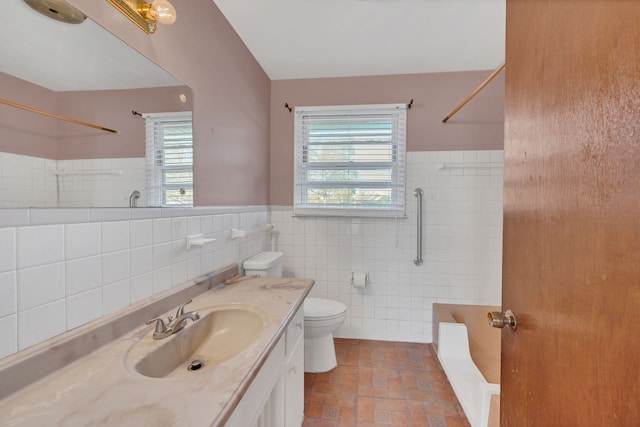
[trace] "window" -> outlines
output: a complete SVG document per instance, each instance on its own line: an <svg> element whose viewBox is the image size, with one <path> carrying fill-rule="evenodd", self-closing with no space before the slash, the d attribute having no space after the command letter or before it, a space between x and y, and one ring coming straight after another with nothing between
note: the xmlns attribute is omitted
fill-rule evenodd
<svg viewBox="0 0 640 427"><path fill-rule="evenodd" d="M295 152L294 215L375 216L393 216L404 215L405 209L406 104L387 104L379 105L316 107L296 107L295 112Z"/></svg>
<svg viewBox="0 0 640 427"><path fill-rule="evenodd" d="M191 112L181 112L177 113L153 113L145 114L147 179L148 191L148 206L158 206L169 207L193 205L193 153L192 116Z"/></svg>

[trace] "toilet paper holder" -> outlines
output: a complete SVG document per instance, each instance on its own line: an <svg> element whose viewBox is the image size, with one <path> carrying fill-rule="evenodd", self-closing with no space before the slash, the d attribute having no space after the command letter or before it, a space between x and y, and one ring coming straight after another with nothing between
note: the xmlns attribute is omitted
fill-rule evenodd
<svg viewBox="0 0 640 427"><path fill-rule="evenodd" d="M351 279L351 284L352 286L361 288L365 287L368 282L368 273L366 272L352 272Z"/></svg>

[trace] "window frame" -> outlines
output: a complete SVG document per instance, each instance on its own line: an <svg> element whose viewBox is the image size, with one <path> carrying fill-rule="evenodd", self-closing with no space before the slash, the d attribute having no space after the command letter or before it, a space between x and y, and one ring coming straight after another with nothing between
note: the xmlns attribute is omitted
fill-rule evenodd
<svg viewBox="0 0 640 427"><path fill-rule="evenodd" d="M294 216L339 216L362 217L406 217L406 148L407 108L406 104L369 104L365 105L312 106L295 107L294 126L294 201L293 212ZM321 163L317 168L310 167L308 162L309 142L308 124L314 121L313 117L329 117L328 121L332 121L331 116L335 116L335 122L352 117L358 122L358 116L377 116L382 117L386 115L390 116L389 121L392 125L391 154L391 161L364 162L342 161ZM340 182L340 188L390 188L391 200L389 205L336 204L329 206L313 206L306 198L310 187L323 187L318 182L310 183L308 171L323 169L324 171L337 170L350 171L359 169L382 167L391 171L391 181L385 184L383 180ZM343 142L342 145L353 148L348 142ZM371 140L365 144L376 145Z"/></svg>
<svg viewBox="0 0 640 427"><path fill-rule="evenodd" d="M164 156L165 148L164 139L157 141L154 130L157 123L184 122L188 121L192 123L192 112L188 111L182 111L178 112L146 113L142 115L145 120L145 150L147 182L147 206L174 207L193 207L193 126L191 125L192 130L190 147L192 151L191 163L177 166L165 166L158 164L158 151L161 150ZM184 189L191 192L191 201L186 203L172 204L167 204L166 190ZM192 176L190 184L186 185L182 184L166 184L167 173L171 172L190 172Z"/></svg>

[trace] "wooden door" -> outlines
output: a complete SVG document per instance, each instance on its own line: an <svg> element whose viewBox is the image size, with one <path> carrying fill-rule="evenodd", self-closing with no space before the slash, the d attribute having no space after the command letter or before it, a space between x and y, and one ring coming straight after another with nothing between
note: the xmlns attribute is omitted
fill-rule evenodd
<svg viewBox="0 0 640 427"><path fill-rule="evenodd" d="M518 319L518 331L502 330L502 363L501 426L640 426L640 0L507 0L503 302L503 309L512 309Z"/></svg>

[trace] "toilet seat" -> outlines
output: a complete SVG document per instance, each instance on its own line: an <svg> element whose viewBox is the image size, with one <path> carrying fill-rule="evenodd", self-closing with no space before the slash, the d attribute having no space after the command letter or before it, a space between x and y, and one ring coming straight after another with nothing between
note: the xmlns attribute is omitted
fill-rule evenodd
<svg viewBox="0 0 640 427"><path fill-rule="evenodd" d="M304 302L304 315L305 321L315 321L336 319L342 317L346 311L346 305L341 302L327 299L307 297Z"/></svg>

